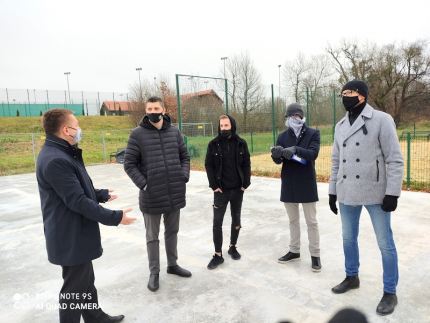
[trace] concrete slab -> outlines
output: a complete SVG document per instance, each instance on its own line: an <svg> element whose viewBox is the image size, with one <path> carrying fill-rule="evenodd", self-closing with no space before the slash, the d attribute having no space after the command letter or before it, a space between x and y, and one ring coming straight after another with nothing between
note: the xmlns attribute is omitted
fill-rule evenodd
<svg viewBox="0 0 430 323"><path fill-rule="evenodd" d="M344 278L340 219L328 209L327 184L318 185L321 200L318 204L323 270L314 274L310 269L310 258L307 248L306 224L302 218L302 261L286 265L278 264L276 260L287 251L289 235L287 216L279 200L280 180L267 178L252 178L252 185L245 194L242 219L243 228L240 235L238 247L243 259L235 261L228 257L224 245L225 262L220 268L210 271L205 268L213 253L212 236L212 195L204 172L192 172L187 194L187 206L182 213L179 237L179 263L193 272L193 278L183 279L166 274L163 238L161 233L162 271L160 275L160 290L152 294L146 287L148 275L144 224L137 205L137 190L118 164L87 167L97 188L113 188L120 198L108 205L112 208L134 207L134 212L139 218L136 224L128 227L102 227L104 255L94 262L96 281L101 306L110 314L126 314L126 322L275 322L285 319L295 322L325 322L339 309L346 306L356 307L366 314L370 322L430 322L430 256L428 235L430 231L430 194L403 192L392 221L400 262L399 304L394 314L387 317L379 317L374 312L382 293L382 272L380 256L368 214L362 214L360 235L361 269L361 287L344 295L333 295L329 289ZM34 173L0 178L0 279L1 301L0 322L58 322L57 302L58 293L62 283L60 267L52 265L47 261L38 192ZM224 241L228 242L230 219L228 213L224 222Z"/></svg>

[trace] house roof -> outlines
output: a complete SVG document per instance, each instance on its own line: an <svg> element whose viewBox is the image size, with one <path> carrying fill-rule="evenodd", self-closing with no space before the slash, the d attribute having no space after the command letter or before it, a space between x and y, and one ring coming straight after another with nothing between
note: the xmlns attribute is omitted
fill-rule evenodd
<svg viewBox="0 0 430 323"><path fill-rule="evenodd" d="M209 89L209 90L200 91L192 93L188 93L181 95L181 98L183 102L184 102L195 97L212 96L216 97L216 98L222 102L224 102L223 101L213 89Z"/></svg>
<svg viewBox="0 0 430 323"><path fill-rule="evenodd" d="M102 107L104 107L109 111L119 111L120 107L121 109L121 111L129 111L132 109L133 103L134 102L128 101L103 101Z"/></svg>
<svg viewBox="0 0 430 323"><path fill-rule="evenodd" d="M120 107L122 111L128 111L132 110L134 102L130 101L103 101L102 107L103 107L109 111L118 111ZM208 90L201 91L190 93L188 93L181 95L182 104L191 99L208 96L212 96L219 100L222 104L224 102L212 88ZM176 96L166 96L164 100L165 106L176 106Z"/></svg>

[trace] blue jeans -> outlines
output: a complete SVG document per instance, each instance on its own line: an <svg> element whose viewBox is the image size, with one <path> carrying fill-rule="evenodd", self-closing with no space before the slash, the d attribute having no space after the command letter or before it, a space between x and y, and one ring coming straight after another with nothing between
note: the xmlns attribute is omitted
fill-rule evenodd
<svg viewBox="0 0 430 323"><path fill-rule="evenodd" d="M383 274L384 292L391 293L396 293L396 288L399 276L398 271L398 262L396 249L391 228L391 213L383 211L380 205L364 205L369 213L376 236L378 245L381 253L383 266ZM343 244L345 259L345 270L347 276L353 276L358 275L359 263L359 251L358 244L359 222L362 206L351 206L340 203L340 211L342 224Z"/></svg>

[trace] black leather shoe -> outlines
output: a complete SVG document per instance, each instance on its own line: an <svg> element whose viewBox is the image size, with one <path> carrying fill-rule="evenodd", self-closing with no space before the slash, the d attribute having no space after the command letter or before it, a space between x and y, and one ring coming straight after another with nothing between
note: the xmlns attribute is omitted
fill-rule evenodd
<svg viewBox="0 0 430 323"><path fill-rule="evenodd" d="M360 282L358 276L347 276L341 283L336 286L332 288L332 292L336 294L339 294L344 293L350 290L350 289L354 289L359 288L360 284Z"/></svg>
<svg viewBox="0 0 430 323"><path fill-rule="evenodd" d="M317 257L311 256L311 260L312 266L311 264L312 270L312 271L316 272L320 272L321 270L321 266L322 268L321 264L320 257Z"/></svg>
<svg viewBox="0 0 430 323"><path fill-rule="evenodd" d="M384 294L376 309L377 314L382 315L387 315L393 313L396 306L398 302L396 294L394 294L384 293Z"/></svg>
<svg viewBox="0 0 430 323"><path fill-rule="evenodd" d="M291 261L300 259L300 253L298 253L288 252L287 254L280 258L278 260L279 263L286 263Z"/></svg>
<svg viewBox="0 0 430 323"><path fill-rule="evenodd" d="M154 292L159 289L159 274L150 274L150 276L147 287L150 291Z"/></svg>
<svg viewBox="0 0 430 323"><path fill-rule="evenodd" d="M168 266L167 269L167 273L169 274L173 274L182 277L190 277L192 276L191 272L183 268L182 268L178 265L174 266Z"/></svg>

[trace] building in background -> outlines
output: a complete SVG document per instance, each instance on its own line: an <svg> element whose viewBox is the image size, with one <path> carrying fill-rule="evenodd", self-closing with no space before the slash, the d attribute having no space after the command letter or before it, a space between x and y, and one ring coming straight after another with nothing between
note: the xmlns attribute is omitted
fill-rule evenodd
<svg viewBox="0 0 430 323"><path fill-rule="evenodd" d="M129 115L133 109L134 105L134 102L128 101L103 101L102 105L100 109L100 115L118 116Z"/></svg>

